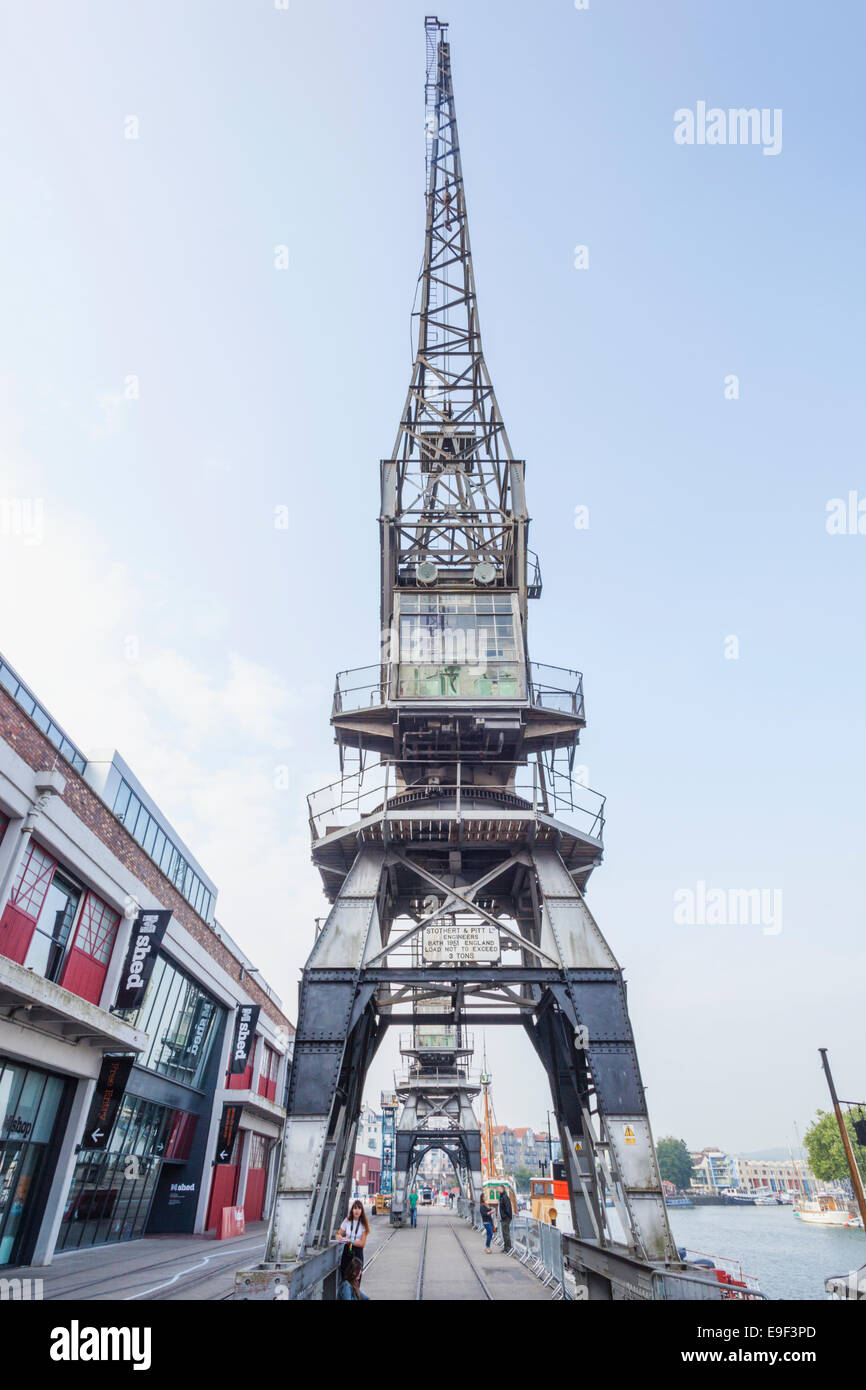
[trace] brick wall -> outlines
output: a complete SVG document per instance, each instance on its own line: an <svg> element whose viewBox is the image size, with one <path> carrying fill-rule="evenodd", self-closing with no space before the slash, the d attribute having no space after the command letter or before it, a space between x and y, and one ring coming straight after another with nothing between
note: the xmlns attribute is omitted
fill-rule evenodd
<svg viewBox="0 0 866 1390"><path fill-rule="evenodd" d="M227 947L158 868L92 789L62 756L5 690L0 686L0 736L35 771L57 767L67 781L63 799L78 818L153 894L163 907L171 910L174 916L211 957L233 978L240 981L242 966ZM274 1023L293 1032L292 1024L248 973L243 980L243 989Z"/></svg>

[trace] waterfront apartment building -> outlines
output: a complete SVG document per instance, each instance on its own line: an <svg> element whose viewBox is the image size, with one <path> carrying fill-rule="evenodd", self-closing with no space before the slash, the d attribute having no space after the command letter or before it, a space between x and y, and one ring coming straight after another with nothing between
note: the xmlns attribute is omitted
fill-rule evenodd
<svg viewBox="0 0 866 1390"><path fill-rule="evenodd" d="M693 1173L691 1185L693 1190L711 1195L725 1188L735 1186L733 1169L730 1156L714 1146L691 1154Z"/></svg>
<svg viewBox="0 0 866 1390"><path fill-rule="evenodd" d="M561 1155L559 1137L549 1137L547 1133L534 1131L531 1127L513 1127L498 1125L492 1127L497 1161L506 1173L512 1174L520 1168L528 1168L533 1174L547 1171L551 1158L559 1159Z"/></svg>
<svg viewBox="0 0 866 1390"><path fill-rule="evenodd" d="M818 1185L804 1160L793 1160L747 1159L733 1156L731 1162L735 1179L734 1186L757 1194L781 1192L794 1195L798 1193L812 1195Z"/></svg>
<svg viewBox="0 0 866 1390"><path fill-rule="evenodd" d="M120 756L88 761L8 664L0 660L0 1266L49 1263L57 1251L128 1240L148 1233L204 1231L218 1227L223 1206L242 1206L250 1222L264 1216L276 1178L276 1153L284 1119L284 1094L293 1030L276 996L214 916L218 890Z"/></svg>
<svg viewBox="0 0 866 1390"><path fill-rule="evenodd" d="M817 1183L804 1160L747 1159L725 1153L717 1148L709 1148L690 1154L695 1169L690 1189L700 1195L713 1195L724 1189L733 1188L756 1194L781 1192L790 1194L803 1193L812 1194L816 1189Z"/></svg>
<svg viewBox="0 0 866 1390"><path fill-rule="evenodd" d="M358 1124L358 1131L353 1166L353 1192L362 1197L374 1195L380 1190L382 1146L382 1113L364 1103L362 1107Z"/></svg>

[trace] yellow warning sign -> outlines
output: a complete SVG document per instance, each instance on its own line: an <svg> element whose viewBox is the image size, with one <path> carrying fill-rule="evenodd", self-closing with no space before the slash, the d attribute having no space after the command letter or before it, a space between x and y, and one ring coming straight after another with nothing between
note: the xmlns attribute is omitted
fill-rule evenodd
<svg viewBox="0 0 866 1390"><path fill-rule="evenodd" d="M625 1128L624 1135L626 1144L636 1144L636 1137L634 1131L630 1126L626 1125Z"/></svg>

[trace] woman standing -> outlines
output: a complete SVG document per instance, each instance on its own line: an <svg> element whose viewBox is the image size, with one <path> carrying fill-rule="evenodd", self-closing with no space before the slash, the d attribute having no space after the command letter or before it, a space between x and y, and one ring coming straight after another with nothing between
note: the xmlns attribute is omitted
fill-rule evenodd
<svg viewBox="0 0 866 1390"><path fill-rule="evenodd" d="M352 1203L348 1217L343 1221L334 1239L344 1242L340 1265L340 1281L346 1280L353 1259L358 1261L363 1269L364 1248L369 1231L369 1223L361 1200L355 1199Z"/></svg>
<svg viewBox="0 0 866 1390"><path fill-rule="evenodd" d="M488 1203L484 1194L482 1193L479 1204L479 1212L482 1222L487 1234L485 1249L485 1253L489 1253L490 1247L494 1232L493 1217L493 1208Z"/></svg>

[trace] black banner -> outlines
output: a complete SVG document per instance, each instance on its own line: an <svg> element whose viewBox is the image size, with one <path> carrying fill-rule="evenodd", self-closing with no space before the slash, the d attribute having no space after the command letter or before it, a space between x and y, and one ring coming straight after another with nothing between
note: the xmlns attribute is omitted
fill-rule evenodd
<svg viewBox="0 0 866 1390"><path fill-rule="evenodd" d="M132 931L115 1004L115 1009L124 1010L138 1007L143 1001L155 960L172 914L169 910L146 911L142 909L138 914Z"/></svg>
<svg viewBox="0 0 866 1390"><path fill-rule="evenodd" d="M253 1041L261 1007L257 1005L240 1005L238 1010L232 1057L229 1069L230 1074L239 1074L244 1072L249 1064L252 1053Z"/></svg>
<svg viewBox="0 0 866 1390"><path fill-rule="evenodd" d="M218 1132L215 1158L217 1163L224 1164L229 1162L237 1133L242 1109L240 1105L224 1103Z"/></svg>
<svg viewBox="0 0 866 1390"><path fill-rule="evenodd" d="M197 1000L184 1054L190 1059L192 1064L191 1071L196 1069L202 1052L202 1048L209 1031L211 1021L216 1011L216 1003L207 996L201 995Z"/></svg>
<svg viewBox="0 0 866 1390"><path fill-rule="evenodd" d="M104 1056L82 1140L82 1148L104 1150L107 1146L112 1127L117 1114L134 1060L134 1056Z"/></svg>

